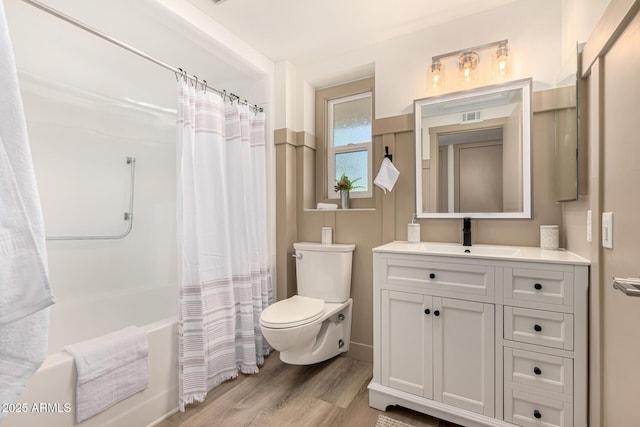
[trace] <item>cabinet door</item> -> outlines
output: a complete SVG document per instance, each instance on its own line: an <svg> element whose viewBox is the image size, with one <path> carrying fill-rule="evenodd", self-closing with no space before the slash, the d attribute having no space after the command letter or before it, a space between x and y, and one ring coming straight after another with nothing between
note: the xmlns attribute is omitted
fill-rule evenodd
<svg viewBox="0 0 640 427"><path fill-rule="evenodd" d="M494 305L461 300L433 297L433 353L434 399L464 409L489 416L494 416Z"/></svg>
<svg viewBox="0 0 640 427"><path fill-rule="evenodd" d="M410 293L381 290L381 306L382 312L380 321L382 357L381 364L381 380L383 385L417 395L432 398L432 359L431 352L432 330L432 315L425 314L426 309L431 310L431 297Z"/></svg>

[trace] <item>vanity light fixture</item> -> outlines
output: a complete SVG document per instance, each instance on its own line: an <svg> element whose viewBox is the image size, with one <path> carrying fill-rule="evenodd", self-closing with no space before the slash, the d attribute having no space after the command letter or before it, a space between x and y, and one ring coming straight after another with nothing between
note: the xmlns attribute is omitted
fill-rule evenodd
<svg viewBox="0 0 640 427"><path fill-rule="evenodd" d="M439 59L432 60L431 71L431 80L433 89L442 89L444 86L444 71L443 66Z"/></svg>
<svg viewBox="0 0 640 427"><path fill-rule="evenodd" d="M500 42L493 58L493 69L494 77L500 78L504 78L508 74L510 70L510 60L509 49L507 40Z"/></svg>
<svg viewBox="0 0 640 427"><path fill-rule="evenodd" d="M438 91L444 88L445 78L445 64L447 59L457 57L457 64L453 64L457 72L457 84L461 87L471 87L476 85L479 80L485 80L481 75L487 75L486 79L503 80L511 73L511 51L509 48L507 39L495 42L443 54L432 57L432 63L429 69L429 84L431 90ZM481 55L485 57L481 66ZM492 59L488 60L489 54Z"/></svg>
<svg viewBox="0 0 640 427"><path fill-rule="evenodd" d="M480 58L477 52L473 51L466 51L461 54L458 59L458 82L459 86L462 86L474 84L478 79L478 67Z"/></svg>

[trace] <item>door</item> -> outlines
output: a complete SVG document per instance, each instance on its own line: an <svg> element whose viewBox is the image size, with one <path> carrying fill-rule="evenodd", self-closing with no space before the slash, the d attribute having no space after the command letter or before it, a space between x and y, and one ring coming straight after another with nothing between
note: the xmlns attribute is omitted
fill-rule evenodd
<svg viewBox="0 0 640 427"><path fill-rule="evenodd" d="M591 251L592 268L601 275L592 275L592 288L599 291L600 301L592 302L601 315L592 320L596 331L600 328L600 347L592 347L591 355L602 369L591 374L597 384L601 380L601 388L593 390L594 395L602 398L602 421L592 420L590 425L617 426L638 426L640 422L638 411L638 398L640 383L640 367L637 362L640 349L640 298L626 296L612 287L612 278L638 277L640 272L640 260L638 256L638 243L640 239L640 229L637 225L640 206L640 169L637 162L640 158L638 101L640 97L640 83L638 76L640 69L640 13L636 13L626 29L605 56L601 80L603 87L594 83L593 88L603 96L599 99L590 89L589 97L594 96L593 102L600 102L598 111L604 118L599 129L604 129L604 141L596 139L594 145L600 148L600 164L589 168L600 172L599 177L588 176L590 192L593 184L601 186L599 195L604 212L613 212L612 248L603 248L597 239L598 233L595 228L598 222L594 221L593 241L590 245L599 248ZM597 202L592 201L593 218L600 217ZM592 116L594 123L601 119L597 116Z"/></svg>
<svg viewBox="0 0 640 427"><path fill-rule="evenodd" d="M456 154L455 158L456 196L455 202L456 206L455 212L503 212L503 153L502 140L489 143L459 144L455 147Z"/></svg>
<svg viewBox="0 0 640 427"><path fill-rule="evenodd" d="M432 322L433 316L425 314L425 310L431 310L431 303L432 297L412 293L382 290L381 295L382 312L380 321L381 331L381 379L382 385L417 395L432 398L432 358L431 354L432 330Z"/></svg>
<svg viewBox="0 0 640 427"><path fill-rule="evenodd" d="M467 410L493 417L494 413L494 305L462 300L433 297L433 314L432 318L433 322L433 374L434 386L433 399Z"/></svg>

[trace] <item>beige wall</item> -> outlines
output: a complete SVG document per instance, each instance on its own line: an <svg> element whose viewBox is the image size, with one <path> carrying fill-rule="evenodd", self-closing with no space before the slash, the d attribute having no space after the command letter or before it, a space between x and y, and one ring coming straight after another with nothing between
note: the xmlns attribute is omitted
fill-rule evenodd
<svg viewBox="0 0 640 427"><path fill-rule="evenodd" d="M588 111L580 114L588 120L588 176L584 177L588 184L588 196L576 202L564 203L565 238L569 249L591 258L590 305L590 426L638 426L637 398L640 387L640 369L635 362L640 351L640 300L626 296L611 287L613 277L640 277L638 245L640 234L636 224L640 207L638 184L640 180L640 145L636 139L640 125L638 121L638 103L640 99L640 84L637 77L640 71L640 18L638 1L618 0L611 3L603 18L586 45L583 61L588 90ZM601 247L601 212L614 212L613 250ZM593 211L592 244L586 241L586 210Z"/></svg>
<svg viewBox="0 0 640 427"><path fill-rule="evenodd" d="M358 201L369 208L343 211L321 211L304 209L313 196L303 193L312 187L308 181L319 174L306 169L318 162L312 159L319 154L292 132L284 129L276 131L278 181L277 185L278 203L278 242L277 265L287 273L278 272L278 298L282 299L295 294L295 283L291 273L294 268L291 245L295 241L320 241L321 227L330 225L334 230L334 240L338 243L355 243L351 294L354 300L350 356L365 360L372 360L373 320L372 248L390 241L407 239L407 227L415 208L415 159L413 115L374 120L374 176L383 158L384 146L388 146L400 175L393 192L385 194L376 186L373 199ZM561 224L561 206L554 201L554 183L553 170L555 114L552 110L536 113L534 108L532 152L533 166L533 218L526 220L473 220L473 243L539 246L539 226L543 224ZM421 241L461 242L462 220L426 219L421 221ZM282 175L298 177L295 186ZM294 143L283 142L283 135L288 135ZM290 191L297 192L292 198L283 193ZM289 150L295 150L297 155L291 155Z"/></svg>

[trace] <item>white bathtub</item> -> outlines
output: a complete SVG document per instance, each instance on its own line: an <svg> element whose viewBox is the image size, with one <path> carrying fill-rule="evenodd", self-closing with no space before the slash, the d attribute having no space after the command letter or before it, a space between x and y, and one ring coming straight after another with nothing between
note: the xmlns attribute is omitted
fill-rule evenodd
<svg viewBox="0 0 640 427"><path fill-rule="evenodd" d="M96 337L132 325L142 327L147 331L149 343L149 388L78 425L83 426L143 427L154 423L177 410L177 304L176 183L175 114L169 110L105 96L54 81L47 77L21 70L19 75L27 119L35 171L41 198L47 236L119 235L127 226L122 214L127 211L130 192L130 169L126 162L128 155L136 158L134 221L131 233L124 238L113 240L47 240L49 276L57 302L51 309L47 360L30 380L14 408L27 407L27 413L11 413L0 423L0 427L75 427L75 368L72 357L63 350L64 346Z"/></svg>
<svg viewBox="0 0 640 427"><path fill-rule="evenodd" d="M104 412L89 419L78 425L85 427L141 427L153 425L176 411L178 407L177 340L177 319L173 317L145 325L149 344L149 386L146 390L118 403ZM75 426L75 405L74 401L76 373L72 357L65 352L58 352L48 356L45 362L32 378L14 406L28 408L26 413L11 413L0 423L0 427L71 427ZM33 411L41 408L44 412Z"/></svg>

